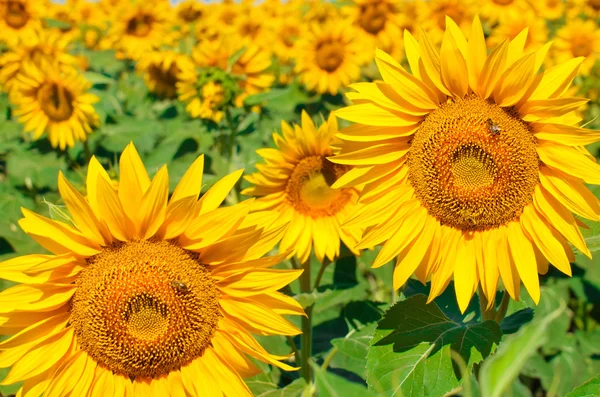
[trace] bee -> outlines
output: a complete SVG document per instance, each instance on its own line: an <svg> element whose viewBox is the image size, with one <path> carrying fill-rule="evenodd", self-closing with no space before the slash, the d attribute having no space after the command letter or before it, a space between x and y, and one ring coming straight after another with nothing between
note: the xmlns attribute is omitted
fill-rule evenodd
<svg viewBox="0 0 600 397"><path fill-rule="evenodd" d="M488 127L490 131L493 135L499 135L501 131L501 129L499 125L495 124L491 118L488 118L487 121Z"/></svg>
<svg viewBox="0 0 600 397"><path fill-rule="evenodd" d="M183 293L187 293L189 289L188 290L188 286L184 283L176 280L171 282L171 286L177 291Z"/></svg>

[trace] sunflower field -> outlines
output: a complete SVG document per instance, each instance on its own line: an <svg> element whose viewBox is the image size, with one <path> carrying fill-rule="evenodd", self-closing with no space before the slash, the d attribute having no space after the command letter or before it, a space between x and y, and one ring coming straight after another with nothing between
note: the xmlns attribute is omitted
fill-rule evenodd
<svg viewBox="0 0 600 397"><path fill-rule="evenodd" d="M0 0L0 397L355 397L543 397L600 397L600 97L600 0L252 0L214 2L154 0Z"/></svg>

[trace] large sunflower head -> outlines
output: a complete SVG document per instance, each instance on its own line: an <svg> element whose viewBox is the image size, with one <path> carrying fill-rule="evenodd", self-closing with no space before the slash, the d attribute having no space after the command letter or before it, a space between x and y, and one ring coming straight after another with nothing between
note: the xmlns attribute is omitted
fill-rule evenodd
<svg viewBox="0 0 600 397"><path fill-rule="evenodd" d="M180 81L179 77L183 70L193 68L193 64L189 56L173 51L154 51L142 55L136 66L137 71L144 75L144 79L149 90L159 97L172 99L177 97L177 91L176 84Z"/></svg>
<svg viewBox="0 0 600 397"><path fill-rule="evenodd" d="M20 122L24 124L25 131L32 133L33 139L37 140L46 132L53 147L58 147L63 150L67 147L73 147L76 141L85 141L94 126L98 126L99 118L93 106L100 98L87 92L92 85L76 70L71 68L61 70L47 64L37 67L30 63L24 63L21 71L15 80L14 86L11 92L11 101L15 106L15 114Z"/></svg>
<svg viewBox="0 0 600 397"><path fill-rule="evenodd" d="M295 249L297 257L303 263L309 259L313 245L316 257L322 262L326 258L333 261L340 253L340 241L353 250L360 236L360 229L355 227L344 229L340 227L341 222L358 209L356 202L359 190L353 187L337 189L330 187L348 171L349 167L332 163L327 158L333 154L330 146L336 140L335 135L338 131L337 122L333 115L317 128L307 113L302 112L302 125L290 125L282 121L282 136L275 133L273 137L277 148L260 149L257 153L262 156L266 163L257 166L258 172L245 178L253 185L242 193L257 197L256 208L277 211L282 219L289 220L290 226L280 244L280 251Z"/></svg>
<svg viewBox="0 0 600 397"><path fill-rule="evenodd" d="M151 181L134 147L130 144L120 158L120 182L116 192L107 173L94 157L87 171L87 199L60 174L58 183L60 193L71 216L69 224L46 218L24 209L19 225L51 255L27 255L4 262L0 268L0 277L20 284L0 292L0 334L17 334L1 344L0 367L12 367L3 384L23 381L22 396L35 389L35 395L154 396L183 395L252 396L242 378L260 373L249 356L287 370L293 369L279 360L288 358L269 354L251 335L294 335L300 332L281 314L304 314L301 306L278 290L299 276L302 271L269 269L288 254L262 258L281 238L286 227L273 212L250 213L252 200L225 208L218 208L242 174L240 170L221 179L198 200L202 184L203 156L197 159L182 178L170 198L167 168L162 166Z"/></svg>
<svg viewBox="0 0 600 397"><path fill-rule="evenodd" d="M0 83L5 91L9 91L15 85L16 77L22 70L25 63L31 63L40 67L51 65L59 69L70 68L77 64L77 58L71 55L67 51L67 47L70 41L69 37L55 31L44 31L40 29L34 30L32 34L21 38L16 46L9 51L0 56Z"/></svg>
<svg viewBox="0 0 600 397"><path fill-rule="evenodd" d="M431 280L431 299L440 294L453 277L459 306L464 311L478 285L492 304L500 276L509 295L518 300L521 280L535 302L540 296L538 274L547 272L549 262L568 275L573 255L568 241L585 254L590 255L572 212L587 219L600 220L600 204L583 183L600 183L600 167L581 146L600 140L600 132L578 127L579 118L572 113L588 100L565 95L583 59L575 58L538 73L550 45L533 52L523 52L527 31L495 47L488 53L479 19L475 18L468 40L450 18L439 50L422 31L419 42L405 32L405 44L410 73L385 53L379 51L375 57L384 82L356 84L350 97L356 104L337 111L337 116L358 123L340 132L341 152L331 160L337 164L354 166L335 187L348 187L366 183L360 199L367 210L354 220L369 228L358 247L384 244L372 266L378 267L395 258L394 285L398 289L414 272L421 281Z"/></svg>
<svg viewBox="0 0 600 397"><path fill-rule="evenodd" d="M309 30L296 43L296 62L295 71L305 86L310 90L322 93L336 94L341 87L356 81L360 78L360 66L370 60L370 54L364 50L365 41L355 27L342 21L323 25L313 24Z"/></svg>
<svg viewBox="0 0 600 397"><path fill-rule="evenodd" d="M580 19L572 19L557 31L551 51L550 56L551 63L558 64L565 62L574 57L584 57L581 67L581 74L588 76L600 55L600 31L595 21L590 20L584 21Z"/></svg>
<svg viewBox="0 0 600 397"><path fill-rule="evenodd" d="M160 1L151 1L149 2L126 2L119 8L119 12L113 16L114 20L111 28L108 33L107 40L117 52L117 56L133 59L137 59L143 54L147 52L158 48L163 44L171 44L176 37L176 33L171 30L172 25L170 20L171 12L168 3Z"/></svg>
<svg viewBox="0 0 600 397"><path fill-rule="evenodd" d="M41 16L43 8L43 2L36 0L0 0L0 42L6 43L9 47L17 44L21 38L25 38L35 33L35 30L41 28Z"/></svg>

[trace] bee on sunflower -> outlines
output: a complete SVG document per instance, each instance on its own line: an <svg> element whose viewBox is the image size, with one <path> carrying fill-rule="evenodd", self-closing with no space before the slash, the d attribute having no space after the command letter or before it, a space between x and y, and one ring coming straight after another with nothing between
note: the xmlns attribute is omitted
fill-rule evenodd
<svg viewBox="0 0 600 397"><path fill-rule="evenodd" d="M586 255L591 256L573 214L596 221L600 220L600 203L583 183L600 184L600 167L582 146L600 141L600 132L578 127L580 119L573 114L587 99L565 95L582 62L582 57L570 59L538 74L550 44L532 53L523 52L527 31L497 46L488 54L480 21L475 17L468 41L455 22L448 17L441 49L436 48L424 31L418 41L405 31L405 47L411 74L385 52L377 51L376 60L384 82L363 83L352 86L357 92L348 95L356 104L337 111L336 116L357 123L340 132L340 152L330 160L334 163L353 167L333 188L344 188L365 184L359 200L364 206L352 216L351 221L368 229L357 248L384 244L372 266L379 267L396 258L393 280L394 287L399 288L414 273L421 282L431 279L430 301L439 295L453 278L459 307L464 311L478 286L491 306L500 277L510 297L519 299L521 280L535 303L540 299L539 274L547 273L549 262L567 275L571 274L570 263L574 258L569 242Z"/></svg>
<svg viewBox="0 0 600 397"><path fill-rule="evenodd" d="M87 169L87 199L60 174L58 180L59 191L72 218L71 224L49 219L24 209L20 227L51 254L21 256L1 263L0 277L20 284L0 292L0 335L15 335L0 343L0 368L12 367L2 384L24 382L18 395L77 396L167 396L171 395L252 396L243 379L261 372L248 357L288 370L296 369L280 361L289 357L269 354L252 335L296 335L300 331L281 315L304 315L298 302L277 291L297 278L302 271L269 269L290 253L264 257L283 235L286 226L274 212L252 212L252 199L230 207L218 208L242 174L239 170L218 181L199 199L203 173L203 155L196 160L181 179L170 198L167 167L163 166L151 180L134 146L130 144L120 157L120 180L117 191L101 164L93 156Z"/></svg>
<svg viewBox="0 0 600 397"><path fill-rule="evenodd" d="M99 118L93 106L100 99L96 96L87 92L92 85L75 69L71 68L61 70L47 64L37 67L30 63L23 63L22 69L16 77L14 85L10 93L10 99L15 108L14 114L18 117L19 122L23 123L25 132L31 132L34 140L38 139L46 132L52 147L58 147L62 150L74 146L76 141L85 141L93 128L99 124Z"/></svg>

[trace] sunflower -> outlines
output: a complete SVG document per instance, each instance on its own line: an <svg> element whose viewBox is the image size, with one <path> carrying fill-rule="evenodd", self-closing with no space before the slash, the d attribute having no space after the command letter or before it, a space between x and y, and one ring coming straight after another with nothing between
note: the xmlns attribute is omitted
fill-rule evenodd
<svg viewBox="0 0 600 397"><path fill-rule="evenodd" d="M230 79L227 74L220 71L205 71L199 70L194 67L185 67L179 75L179 82L176 83L179 100L186 104L186 110L192 117L211 120L217 123L223 119L225 108L232 104L233 94L230 86L236 83Z"/></svg>
<svg viewBox="0 0 600 397"><path fill-rule="evenodd" d="M548 29L545 20L539 18L537 14L532 11L522 11L520 12L509 12L500 17L498 25L493 29L487 41L489 45L493 47L498 45L506 39L511 40L515 39L523 30L528 29L528 33L524 48L525 52L537 50L547 42L548 38Z"/></svg>
<svg viewBox="0 0 600 397"><path fill-rule="evenodd" d="M296 62L295 71L305 86L310 90L320 93L328 93L336 95L340 87L360 79L360 66L364 64L370 60L370 55L364 49L365 42L361 37L360 32L352 25L339 21L335 23L331 23L324 25L312 24L309 29L296 44Z"/></svg>
<svg viewBox="0 0 600 397"><path fill-rule="evenodd" d="M186 55L173 51L154 51L142 55L136 66L137 71L144 75L144 79L149 91L162 98L167 98L172 99L177 97L176 85L179 81L179 76L184 69L193 68L193 64L190 58Z"/></svg>
<svg viewBox="0 0 600 397"><path fill-rule="evenodd" d="M332 22L339 20L340 16L340 12L337 6L330 2L326 2L319 0L306 0L302 5L306 8L306 12L303 18L305 24L310 24L315 23L320 24L324 24Z"/></svg>
<svg viewBox="0 0 600 397"><path fill-rule="evenodd" d="M304 314L301 306L278 290L298 277L301 271L268 269L289 254L262 258L282 236L286 225L279 221L276 214L266 212L249 214L252 200L225 208L218 207L242 174L239 170L220 180L199 200L203 169L203 156L197 159L182 178L169 200L167 167L162 167L151 181L134 147L130 144L121 155L119 192L113 190L109 176L96 159L92 157L87 176L87 200L59 173L59 190L72 218L72 224L51 220L24 209L19 225L36 241L52 253L47 255L27 255L4 262L0 268L0 278L23 283L0 292L0 334L16 334L0 344L0 367L12 367L3 384L25 381L18 395L77 396L85 395L102 396L252 396L242 378L261 372L247 357L252 357L286 370L294 369L278 360L286 358L269 354L251 335L295 335L300 332L281 314Z"/></svg>
<svg viewBox="0 0 600 397"><path fill-rule="evenodd" d="M44 31L40 28L32 31L31 35L20 37L18 43L9 51L0 56L0 84L5 91L9 91L14 84L16 76L22 71L24 63L31 63L40 67L48 65L52 65L59 69L72 67L78 63L77 58L69 54L66 48L70 42L70 38L56 31Z"/></svg>
<svg viewBox="0 0 600 397"><path fill-rule="evenodd" d="M298 258L302 264L309 259L313 245L317 259L322 262L326 258L333 262L340 252L340 241L352 249L359 241L361 229L340 229L340 222L357 209L356 203L359 191L355 188L332 189L331 185L348 171L349 167L332 163L326 158L333 154L331 147L338 129L336 118L332 115L317 129L307 113L302 111L302 125L290 125L282 121L282 136L275 133L273 137L277 148L260 149L257 153L262 156L266 164L257 165L259 172L245 178L254 185L244 190L242 194L258 197L255 209L277 211L284 220L289 221L290 226L280 244L280 251L295 249Z"/></svg>
<svg viewBox="0 0 600 397"><path fill-rule="evenodd" d="M461 29L463 33L468 33L471 21L476 13L478 3L473 0L430 0L422 9L420 24L430 37L433 42L437 44L441 43L446 29L446 17L449 16Z"/></svg>
<svg viewBox="0 0 600 397"><path fill-rule="evenodd" d="M504 17L508 19L507 14L515 15L521 12L530 11L532 10L529 0L484 0L479 5L480 9L479 9L482 19L493 24L499 21L500 17Z"/></svg>
<svg viewBox="0 0 600 397"><path fill-rule="evenodd" d="M36 33L34 31L42 27L40 19L45 2L38 0L0 0L0 42L4 42L10 47L16 45L20 39L26 38L31 35Z"/></svg>
<svg viewBox="0 0 600 397"><path fill-rule="evenodd" d="M202 42L192 50L192 57L197 66L204 68L217 68L229 72L232 78L236 80L240 88L241 92L236 101L237 106L241 106L243 98L250 95L265 91L271 86L274 80L273 74L268 70L271 65L271 56L270 52L253 44L244 45L240 40L233 36L224 36L215 40ZM231 59L232 65L229 65Z"/></svg>
<svg viewBox="0 0 600 397"><path fill-rule="evenodd" d="M420 16L423 12L424 7L426 7L426 3L422 0L407 0L399 4L399 15L397 20L398 26L401 32L407 30L413 34L417 33L418 23Z"/></svg>
<svg viewBox="0 0 600 397"><path fill-rule="evenodd" d="M207 13L207 6L195 0L185 0L177 5L175 12L177 17L178 23L182 26L193 24L206 17Z"/></svg>
<svg viewBox="0 0 600 397"><path fill-rule="evenodd" d="M357 91L349 96L357 104L337 111L336 116L357 123L340 132L339 154L330 160L335 163L354 167L333 188L342 188L365 184L359 202L365 205L346 222L370 228L357 248L384 244L372 266L379 267L396 257L393 284L397 289L414 273L423 282L431 278L430 300L439 295L453 278L459 306L464 312L478 284L492 305L500 276L511 297L518 300L521 280L535 302L540 300L538 273L546 273L549 262L566 274L571 274L570 263L574 258L568 241L585 254L590 255L572 212L587 219L600 220L600 204L583 183L600 184L600 167L581 146L600 140L600 132L578 127L579 119L571 113L588 100L564 95L584 58L571 59L537 74L550 45L532 53L523 53L526 32L496 47L488 55L480 21L475 17L468 42L456 23L449 18L440 51L424 33L418 42L406 31L406 53L413 75L385 53L378 51L376 58L384 83L366 83L353 85Z"/></svg>
<svg viewBox="0 0 600 397"><path fill-rule="evenodd" d="M559 19L564 15L565 11L565 4L563 0L542 0L532 4L536 11L537 15L544 19L553 21Z"/></svg>
<svg viewBox="0 0 600 397"><path fill-rule="evenodd" d="M380 48L390 53L398 53L402 50L397 39L401 34L399 23L401 19L400 8L402 3L397 0L353 0L353 5L341 8L344 15L352 20L355 26L357 26L372 43L372 48Z"/></svg>
<svg viewBox="0 0 600 397"><path fill-rule="evenodd" d="M163 44L169 44L173 42L175 38L175 32L171 32L170 11L168 3L160 1L138 2L132 3L126 2L120 7L119 12L115 14L113 24L107 35L107 41L117 52L118 58L127 58L136 60L144 53L158 48Z"/></svg>
<svg viewBox="0 0 600 397"><path fill-rule="evenodd" d="M566 6L568 15L573 17L577 17L583 15L589 18L594 19L600 18L600 0L567 0Z"/></svg>
<svg viewBox="0 0 600 397"><path fill-rule="evenodd" d="M574 57L585 57L581 67L581 73L586 76L589 75L598 58L600 51L600 31L597 24L592 20L585 21L578 19L574 19L568 21L565 25L556 32L554 44L550 54L552 63L556 64L560 64Z"/></svg>
<svg viewBox="0 0 600 397"><path fill-rule="evenodd" d="M99 118L92 105L100 99L96 96L86 92L92 85L78 71L72 68L60 70L48 65L39 68L30 63L24 63L21 71L16 78L10 97L11 101L16 107L14 112L20 122L24 124L24 131L32 133L33 139L37 140L46 132L52 146L63 150L67 147L73 147L76 141L85 141L94 126L98 125Z"/></svg>

